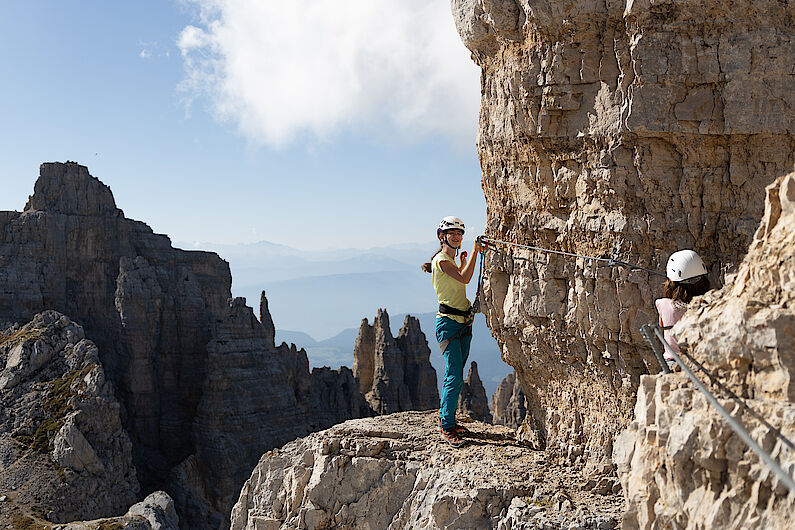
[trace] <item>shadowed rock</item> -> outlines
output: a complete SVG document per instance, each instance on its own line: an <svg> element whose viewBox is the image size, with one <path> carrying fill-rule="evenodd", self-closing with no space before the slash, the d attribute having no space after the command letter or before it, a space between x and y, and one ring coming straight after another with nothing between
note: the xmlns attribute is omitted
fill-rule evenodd
<svg viewBox="0 0 795 530"><path fill-rule="evenodd" d="M142 491L165 489L173 497L184 526L192 528L217 528L228 524L227 514L243 481L263 451L333 422L371 413L356 391L350 372L340 371L315 378L319 386L314 389L305 352L289 345L274 346L274 327L264 293L260 301L262 322L258 321L243 299L231 299L229 264L213 253L175 249L166 236L155 234L146 224L125 218L115 204L110 189L88 173L87 168L74 163L43 163L34 193L23 212L0 212L0 322L26 322L45 308L54 308L83 325L86 337L98 344L100 361L123 408L121 416L132 443L133 459ZM66 429L63 440L76 451L62 451L62 462L95 471L100 467L75 429ZM15 386L21 371L3 375L0 384Z"/></svg>
<svg viewBox="0 0 795 530"><path fill-rule="evenodd" d="M463 383L459 399L458 408L458 412L466 415L475 420L488 423L492 423L492 415L489 409L488 399L477 369L477 363L472 361L466 378Z"/></svg>
<svg viewBox="0 0 795 530"><path fill-rule="evenodd" d="M522 389L520 380L516 376L515 372L511 372L501 381L491 399L490 410L493 417L493 423L499 425L504 425L514 429L518 429L524 420L527 411L525 394Z"/></svg>
<svg viewBox="0 0 795 530"><path fill-rule="evenodd" d="M371 408L379 415L408 410L428 410L439 406L439 401L435 370L430 363L430 350L416 318L407 315L396 340L391 334L388 312L380 308L372 326L364 319L361 325L354 349L354 374L359 382L359 389L365 396Z"/></svg>

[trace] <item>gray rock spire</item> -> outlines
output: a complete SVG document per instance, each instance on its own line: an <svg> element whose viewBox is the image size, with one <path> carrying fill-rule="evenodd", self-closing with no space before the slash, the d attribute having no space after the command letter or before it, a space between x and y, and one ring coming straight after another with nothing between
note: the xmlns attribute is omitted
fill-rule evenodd
<svg viewBox="0 0 795 530"><path fill-rule="evenodd" d="M439 401L435 370L430 363L430 350L416 318L407 316L397 338L392 337L389 322L389 316L386 310L380 309L371 327L365 318L361 324L354 351L354 374L359 383L359 389L365 396L370 406L378 415L410 410L425 410L439 407Z"/></svg>
<svg viewBox="0 0 795 530"><path fill-rule="evenodd" d="M504 425L516 429L520 427L527 413L527 408L525 396L521 386L521 383L515 372L511 372L501 381L491 399L490 409L493 419L493 423L499 425Z"/></svg>
<svg viewBox="0 0 795 530"><path fill-rule="evenodd" d="M65 163L45 163L40 166L40 176L35 185L33 194L25 207L26 212L35 210L68 215L103 215L117 217L123 216L122 212L117 208L110 188L94 177L89 174L87 167L71 162Z"/></svg>
<svg viewBox="0 0 795 530"><path fill-rule="evenodd" d="M275 347L275 326L270 313L265 291L261 291L260 306L260 321L264 329L266 341L272 349Z"/></svg>
<svg viewBox="0 0 795 530"><path fill-rule="evenodd" d="M476 361L472 361L466 378L463 383L458 405L458 412L469 416L475 420L490 423L492 422L492 416L489 410L488 399L483 385L478 373Z"/></svg>

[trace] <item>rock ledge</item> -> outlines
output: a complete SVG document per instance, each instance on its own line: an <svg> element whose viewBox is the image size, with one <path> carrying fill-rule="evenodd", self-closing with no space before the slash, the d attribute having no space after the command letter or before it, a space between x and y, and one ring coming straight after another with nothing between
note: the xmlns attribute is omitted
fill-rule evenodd
<svg viewBox="0 0 795 530"><path fill-rule="evenodd" d="M264 455L243 488L232 513L231 527L235 530L291 528L499 528L614 528L619 517L622 501L619 494L600 495L584 488L589 482L573 468L557 466L546 461L543 452L534 451L516 442L513 430L472 421L466 426L474 433L466 447L456 450L443 443L436 429L436 412L404 412L387 416L352 420L287 444Z"/></svg>

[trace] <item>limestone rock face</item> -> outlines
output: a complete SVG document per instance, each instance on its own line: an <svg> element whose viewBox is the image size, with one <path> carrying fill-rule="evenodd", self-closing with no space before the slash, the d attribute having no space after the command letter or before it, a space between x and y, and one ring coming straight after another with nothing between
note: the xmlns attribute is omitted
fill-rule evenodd
<svg viewBox="0 0 795 530"><path fill-rule="evenodd" d="M599 257L615 258L660 271L671 252L692 247L706 260L714 283L721 284L724 270L741 262L763 213L764 186L792 169L795 150L795 79L793 75L793 4L774 1L606 1L451 0L452 10L460 35L481 70L481 104L478 145L487 210L486 235L493 239ZM501 346L504 360L516 368L527 398L526 439L555 452L600 467L609 466L613 437L630 422L640 375L660 370L638 330L644 324L657 321L653 301L661 295L660 277L598 262L497 245L486 254L482 300L487 322Z"/></svg>
<svg viewBox="0 0 795 530"><path fill-rule="evenodd" d="M491 424L493 419L489 407L488 399L477 369L477 363L472 361L467 375L462 385L457 412L469 417L475 420Z"/></svg>
<svg viewBox="0 0 795 530"><path fill-rule="evenodd" d="M614 455L627 499L626 527L652 529L669 520L679 528L791 528L795 526L795 498L738 436L682 374L642 376L633 421L616 442ZM795 287L795 173L781 178L767 188L766 212L745 260L724 288L694 300L682 320L674 328L680 346L747 402L750 407L783 433L790 441L795 440L795 404L792 392L791 374L795 373L795 307L792 300ZM775 457L790 476L795 468L795 453L755 418L728 399L720 399L724 407L743 423L754 439Z"/></svg>
<svg viewBox="0 0 795 530"><path fill-rule="evenodd" d="M134 443L134 459L144 488L162 484L162 474L192 453L192 424L207 372L207 344L212 337L214 325L224 314L231 284L228 264L212 253L175 250L166 236L154 234L145 224L125 218L115 206L109 188L90 175L85 167L72 163L43 164L35 190L23 213L7 212L0 219L0 293L0 321L25 322L42 309L53 308L81 323L87 336L97 344L108 378L112 380L124 409L125 425Z"/></svg>
<svg viewBox="0 0 795 530"><path fill-rule="evenodd" d="M527 408L525 395L521 387L521 383L515 372L511 372L501 381L491 399L490 410L495 425L503 425L517 430L523 423L526 413Z"/></svg>
<svg viewBox="0 0 795 530"><path fill-rule="evenodd" d="M578 474L568 468L550 464L541 453L518 444L508 429L475 422L468 425L476 439L463 449L454 449L443 443L438 433L438 415L434 412L406 412L373 418L351 420L295 441L264 455L243 487L232 513L231 528L235 530L306 528L402 529L407 528L493 528L504 530L519 528L615 528L622 500L618 494L600 495L582 491L577 485Z"/></svg>
<svg viewBox="0 0 795 530"><path fill-rule="evenodd" d="M430 362L430 350L425 337L416 318L407 315L396 339L391 334L388 312L380 308L371 327L365 318L361 325L354 349L353 373L359 383L359 391L364 394L369 405L376 413L381 414L412 410L428 410L439 407L439 397L436 382L436 373Z"/></svg>
<svg viewBox="0 0 795 530"><path fill-rule="evenodd" d="M269 342L266 331L242 298L232 299L215 336L207 346L209 356L207 364L208 373L194 420L193 431L196 438L196 456L198 461L210 464L205 472L205 487L213 504L223 514L228 513L236 499L240 486L248 476L264 450L281 445L308 432L306 412L299 404L293 387L289 384L288 363L282 362L282 356L298 355L295 351L276 351ZM304 366L304 373L308 376L308 369Z"/></svg>
<svg viewBox="0 0 795 530"><path fill-rule="evenodd" d="M56 528L59 530L94 530L108 528L116 530L179 530L179 518L176 512L173 500L164 491L156 491L147 496L144 500L130 507L126 514L122 516L98 520L73 522Z"/></svg>
<svg viewBox="0 0 795 530"><path fill-rule="evenodd" d="M627 502L623 528L657 529L662 521L674 523L677 528L792 528L795 524L795 503L787 489L729 427L727 423L682 374L641 376L635 419L616 441L613 455ZM720 399L722 406L741 419L752 436L791 474L795 466L795 457L790 449L747 414L739 414L734 402L728 399ZM795 439L795 406L763 400L749 400L747 405L777 426L791 440Z"/></svg>
<svg viewBox="0 0 795 530"><path fill-rule="evenodd" d="M173 249L167 236L154 234L145 224L125 218L116 206L109 188L90 175L85 167L72 163L43 164L34 192L23 212L0 212L0 322L26 322L42 310L52 308L71 316L99 348L99 361L123 409L118 413L97 416L109 422L121 416L132 443L133 460L142 491L167 490L172 497L186 528L223 528L239 488L262 453L317 428L370 412L357 391L350 372L340 371L311 377L305 352L292 346L274 344L274 328L264 293L260 301L261 323L242 299L232 299L229 265L214 253ZM95 445L92 433L67 418L54 439L53 454L60 466L93 476L111 468ZM0 389L16 393L26 379L51 364L52 349L15 347L7 351L0 377ZM111 513L118 515L135 501L136 485L114 490L119 498L134 490L127 503ZM107 503L104 493L82 505L76 495L74 510L92 509L92 502ZM119 442L119 459L130 448Z"/></svg>
<svg viewBox="0 0 795 530"><path fill-rule="evenodd" d="M47 515L50 521L59 522L113 516L126 511L135 501L140 489L132 459L132 446L121 422L119 405L106 378L97 348L85 335L83 328L65 316L54 311L44 311L22 326L14 325L0 331L0 490L6 498L0 521L10 523L8 506Z"/></svg>

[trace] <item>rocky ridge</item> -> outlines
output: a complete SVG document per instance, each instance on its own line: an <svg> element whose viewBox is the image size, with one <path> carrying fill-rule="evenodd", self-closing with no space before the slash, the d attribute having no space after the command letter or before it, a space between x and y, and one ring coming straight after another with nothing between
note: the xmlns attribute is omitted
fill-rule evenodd
<svg viewBox="0 0 795 530"><path fill-rule="evenodd" d="M132 459L132 445L120 419L120 407L100 362L97 347L85 337L83 328L65 316L53 311L44 311L22 326L12 325L0 331L0 471L0 490L5 498L0 505L0 522L24 521L28 513L52 522L65 522L81 519L112 516L124 512L135 502L140 489Z"/></svg>
<svg viewBox="0 0 795 530"><path fill-rule="evenodd" d="M721 284L724 272L741 261L763 212L764 186L792 169L795 150L793 51L794 4L768 0L725 3L703 0L540 2L521 0L451 0L457 30L481 72L481 104L478 145L487 210L486 234L494 239L600 257L613 257L660 271L670 253L682 248L695 248L709 265L713 283ZM638 330L642 325L656 321L653 300L660 295L659 279L642 271L497 245L487 253L482 298L487 322L501 346L503 359L515 368L529 406L522 429L523 439L598 472L610 473L613 439L631 420L641 375L660 371Z"/></svg>
<svg viewBox="0 0 795 530"><path fill-rule="evenodd" d="M309 371L307 353L292 346L274 344L274 325L263 293L260 322L243 300L231 298L229 265L213 253L174 249L166 236L155 234L143 223L125 218L108 188L77 163L43 163L33 193L23 212L0 212L0 322L15 323L14 331L45 309L55 309L89 340L96 370L102 398L113 397L120 410L99 415L119 430L114 458L123 460L127 484L109 488L114 494L95 495L80 504L81 489L75 489L75 507L67 509L65 501L51 510L54 520L94 519L122 513L136 500L139 491L165 490L174 500L184 528L218 528L228 524L228 514L242 484L263 451L339 421L372 414L349 369ZM40 350L34 341L23 350L5 351L1 378L5 415L23 406L23 389L36 384L39 370L48 373L49 350ZM110 481L117 479L115 468L93 458L80 436L81 431L97 452L103 446L90 437L92 426L67 424L56 455L67 473L95 473L104 465ZM412 355L419 355L418 326L408 324L406 336L397 338ZM10 431L32 436L15 422ZM41 509L53 505L43 492ZM93 488L105 483L94 478Z"/></svg>
<svg viewBox="0 0 795 530"><path fill-rule="evenodd" d="M795 497L741 440L682 374L642 376L633 421L617 440L613 454L627 499L626 528L656 528L666 523L682 528L791 528L795 526ZM795 440L795 394L792 381L795 374L795 219L795 172L768 186L765 214L746 258L724 288L694 300L683 319L673 328L681 346L790 441ZM795 468L795 450L713 386L723 406L744 424L754 439L779 462L791 477Z"/></svg>
<svg viewBox="0 0 795 530"><path fill-rule="evenodd" d="M406 412L381 417L352 420L287 444L264 455L245 484L232 513L231 529L332 528L394 529L401 528L495 528L503 530L525 528L603 529L616 527L622 501L619 494L600 495L582 490L579 475L569 468L549 463L542 452L531 450L515 440L509 429L476 422L467 424L473 434L470 443L462 449L453 449L442 442L438 434L438 420L435 412Z"/></svg>

